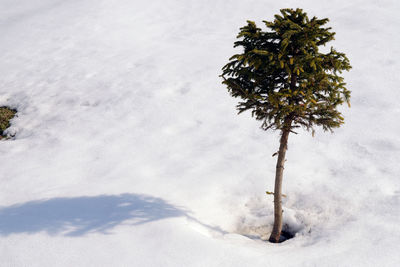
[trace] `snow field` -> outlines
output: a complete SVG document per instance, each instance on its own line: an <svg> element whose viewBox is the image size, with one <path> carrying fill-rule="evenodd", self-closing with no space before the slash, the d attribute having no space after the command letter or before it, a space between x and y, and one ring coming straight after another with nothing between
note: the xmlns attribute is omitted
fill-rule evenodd
<svg viewBox="0 0 400 267"><path fill-rule="evenodd" d="M400 261L398 254L400 187L398 176L400 153L398 90L399 48L396 32L400 25L397 15L399 4L395 1L243 1L136 1L120 0L110 1L0 0L0 74L0 104L17 108L19 112L8 132L16 134L16 140L0 142L0 252L1 266L398 266ZM248 113L237 116L234 108L237 100L230 98L219 77L221 68L235 51L232 46L239 28L250 18L260 26L283 7L301 7L313 16L330 18L330 25L337 34L333 46L348 55L353 68L345 77L352 94L352 108L343 107L346 124L333 134L318 132L314 138L303 131L290 136L283 186L286 197L284 205L285 223L298 231L297 237L275 246L265 242L273 217L272 197L264 194L272 190L276 158L271 157L278 147L278 133L263 132Z"/></svg>

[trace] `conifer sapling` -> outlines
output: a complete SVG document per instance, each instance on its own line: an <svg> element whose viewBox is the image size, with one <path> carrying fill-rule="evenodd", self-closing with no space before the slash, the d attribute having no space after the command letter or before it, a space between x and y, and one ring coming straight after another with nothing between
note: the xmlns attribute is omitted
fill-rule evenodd
<svg viewBox="0 0 400 267"><path fill-rule="evenodd" d="M255 119L262 121L261 128L265 130L279 130L281 135L276 168L274 196L274 225L269 241L274 243L279 242L282 229L282 179L289 134L297 128L301 127L313 133L316 126L321 126L324 131L331 131L344 123L344 119L336 107L345 102L350 106L350 91L346 89L344 79L340 75L344 70L348 71L351 67L348 59L345 54L337 51L331 47L329 52L323 53L318 48L335 39L330 27L324 27L328 19L308 18L307 14L301 9L281 9L273 22L263 21L268 30L264 31L251 21L247 21L247 25L241 28L233 47L242 47L242 53L234 55L230 58L228 63L223 67L221 76L230 94L241 99L237 106L239 114L249 109Z"/></svg>

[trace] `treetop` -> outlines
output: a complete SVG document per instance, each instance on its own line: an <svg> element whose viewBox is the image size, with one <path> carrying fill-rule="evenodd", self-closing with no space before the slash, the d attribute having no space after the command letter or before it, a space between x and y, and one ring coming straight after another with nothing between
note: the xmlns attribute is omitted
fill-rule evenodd
<svg viewBox="0 0 400 267"><path fill-rule="evenodd" d="M346 101L350 105L350 92L345 86L344 79L340 75L344 70L348 71L351 67L348 59L344 53L340 53L332 47L327 53L320 52L319 47L333 40L335 34L330 27L324 27L329 19L308 18L307 14L301 9L281 9L272 22L264 21L267 31L257 27L256 23L252 21L247 21L247 25L241 28L237 36L239 40L234 43L234 47L242 47L242 53L233 55L223 69L222 75L223 81L232 96L242 98L237 107L240 113L249 109L255 118L262 121L262 129L291 129L301 127L314 132L314 126L320 126L327 131L340 126L345 121L336 107Z"/></svg>

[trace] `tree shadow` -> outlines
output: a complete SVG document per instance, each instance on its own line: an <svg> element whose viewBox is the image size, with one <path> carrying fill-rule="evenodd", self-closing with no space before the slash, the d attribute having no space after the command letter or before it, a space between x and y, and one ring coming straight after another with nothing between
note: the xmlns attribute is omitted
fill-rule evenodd
<svg viewBox="0 0 400 267"><path fill-rule="evenodd" d="M57 198L46 200L33 201L0 208L0 235L7 235L15 233L32 233L44 231L50 234L60 234L68 236L79 236L94 232L98 232L106 234L114 227L121 224L138 225L167 218L183 216L189 217L188 212L180 208L173 206L162 199L144 195L132 194L122 194L120 195L105 195L89 197Z"/></svg>

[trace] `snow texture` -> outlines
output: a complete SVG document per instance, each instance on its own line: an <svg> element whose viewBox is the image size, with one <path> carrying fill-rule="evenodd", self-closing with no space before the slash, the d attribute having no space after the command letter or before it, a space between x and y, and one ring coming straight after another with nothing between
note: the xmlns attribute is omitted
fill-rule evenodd
<svg viewBox="0 0 400 267"><path fill-rule="evenodd" d="M150 1L126 0L0 0L0 103L19 110L7 132L16 138L0 142L0 266L312 266L400 266L400 183L399 86L400 50L398 32L400 3L394 0L366 1L357 0L303 1L154 0ZM239 28L249 19L261 24L285 7L301 7L311 16L331 18L329 24L337 34L333 46L347 54L354 69L344 75L352 94L352 108L343 107L346 124L333 134L317 131L315 138L305 131L290 136L284 180L284 222L286 227L298 233L294 238L280 244L266 243L273 219L273 198L264 192L273 190L275 159L270 156L278 149L278 132L262 132L258 123L247 113L237 116L235 109L236 100L229 96L220 79L221 68L235 51L232 46Z"/></svg>

